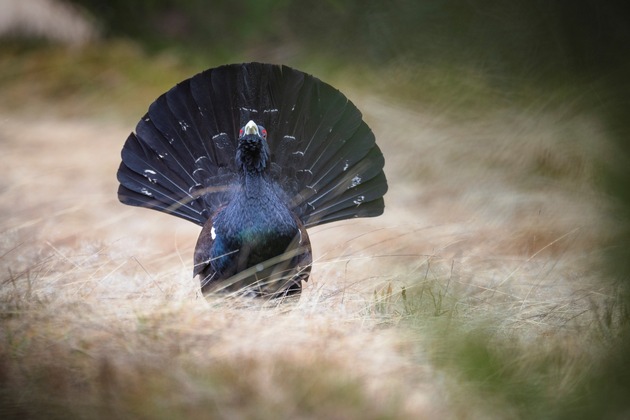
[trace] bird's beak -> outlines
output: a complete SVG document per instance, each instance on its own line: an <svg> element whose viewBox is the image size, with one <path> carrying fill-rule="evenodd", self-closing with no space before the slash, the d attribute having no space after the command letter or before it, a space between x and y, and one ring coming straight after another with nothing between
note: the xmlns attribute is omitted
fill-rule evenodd
<svg viewBox="0 0 630 420"><path fill-rule="evenodd" d="M259 135L259 132L257 124L252 120L250 120L245 126L244 131L246 135L250 135L252 134Z"/></svg>

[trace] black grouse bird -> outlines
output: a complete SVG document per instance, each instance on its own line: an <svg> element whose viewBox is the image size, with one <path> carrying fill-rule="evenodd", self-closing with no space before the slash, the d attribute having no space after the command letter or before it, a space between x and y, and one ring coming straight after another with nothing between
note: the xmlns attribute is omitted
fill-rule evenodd
<svg viewBox="0 0 630 420"><path fill-rule="evenodd" d="M155 209L191 221L203 227L195 248L193 276L200 275L202 291L239 291L260 296L278 297L301 292L301 280L308 280L312 261L310 244L306 228L348 218L377 216L383 213L387 183L383 170L384 158L360 112L341 92L312 76L285 66L255 63L222 66L207 70L178 84L155 101L127 139L122 151L122 162L116 175L120 183L118 196L121 203Z"/></svg>

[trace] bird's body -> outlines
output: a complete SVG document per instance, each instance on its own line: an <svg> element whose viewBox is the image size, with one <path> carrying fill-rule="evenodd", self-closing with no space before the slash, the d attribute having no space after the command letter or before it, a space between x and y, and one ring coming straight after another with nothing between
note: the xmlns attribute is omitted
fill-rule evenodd
<svg viewBox="0 0 630 420"><path fill-rule="evenodd" d="M300 280L308 278L312 259L307 234L299 219L295 217L282 198L282 191L268 175L268 149L255 123L251 120L243 130L250 126L252 133L249 139L242 135L237 148L237 163L239 170L239 182L227 204L205 223L196 247L194 275L201 274L202 290L210 290L218 288L225 290L240 290L253 286L258 294L273 295L279 292L288 294L300 290ZM216 279L231 281L213 281Z"/></svg>
<svg viewBox="0 0 630 420"><path fill-rule="evenodd" d="M388 189L383 169L383 157L360 113L341 93L315 78L288 67L252 63L224 66L201 73L179 84L154 102L126 142L118 175L120 183L119 198L123 203L156 209L187 219L203 226L194 254L194 275L199 275L203 291L244 291L258 295L275 297L300 292L302 282L308 279L312 260L311 249L306 227L352 217L375 216L383 212L383 195Z"/></svg>

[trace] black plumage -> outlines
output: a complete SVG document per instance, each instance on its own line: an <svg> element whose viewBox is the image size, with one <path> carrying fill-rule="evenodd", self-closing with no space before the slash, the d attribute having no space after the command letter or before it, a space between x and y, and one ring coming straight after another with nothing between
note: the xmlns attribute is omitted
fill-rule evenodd
<svg viewBox="0 0 630 420"><path fill-rule="evenodd" d="M195 251L194 275L200 275L202 290L244 290L258 295L279 296L300 292L302 280L308 280L312 259L307 227L349 218L382 215L387 184L383 170L384 158L360 112L342 93L314 77L285 66L255 63L222 66L205 71L178 84L155 101L127 139L122 151L122 161L117 174L120 185L117 195L122 203L166 212L203 226Z"/></svg>

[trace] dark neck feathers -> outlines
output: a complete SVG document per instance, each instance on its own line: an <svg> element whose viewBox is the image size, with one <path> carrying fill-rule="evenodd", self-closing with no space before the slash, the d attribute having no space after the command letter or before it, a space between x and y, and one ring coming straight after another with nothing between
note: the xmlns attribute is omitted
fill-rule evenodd
<svg viewBox="0 0 630 420"><path fill-rule="evenodd" d="M266 171L269 161L269 149L267 143L255 135L248 135L240 139L236 154L236 163L241 173L261 174Z"/></svg>

